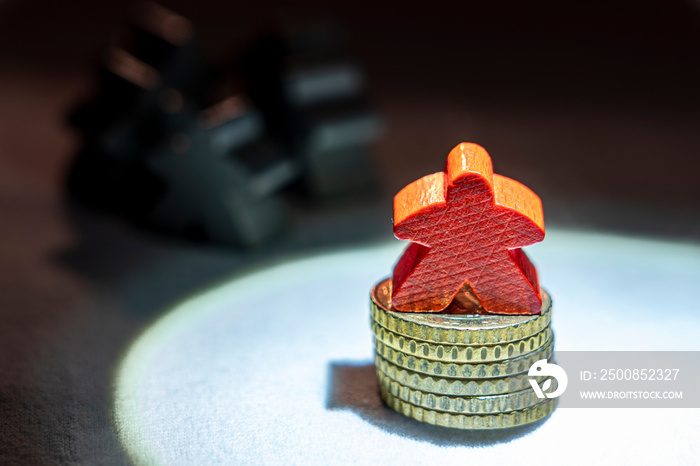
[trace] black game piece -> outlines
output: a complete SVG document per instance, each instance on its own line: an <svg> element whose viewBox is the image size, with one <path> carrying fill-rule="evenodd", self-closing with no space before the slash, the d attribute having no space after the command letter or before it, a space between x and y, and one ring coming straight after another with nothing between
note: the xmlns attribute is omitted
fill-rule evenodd
<svg viewBox="0 0 700 466"><path fill-rule="evenodd" d="M262 110L272 134L284 142L285 146L302 163L305 185L312 194L322 197L361 191L374 184L374 174L368 155L381 130L381 121L367 102L364 76L358 66L344 56L340 35L337 29L323 26L315 26L283 31L263 38L244 57L241 64L253 100Z"/></svg>
<svg viewBox="0 0 700 466"><path fill-rule="evenodd" d="M177 232L197 231L206 238L222 243L252 246L262 242L274 234L283 224L285 218L283 207L274 194L298 176L298 166L294 161L284 156L273 142L265 139L264 122L258 111L248 105L243 98L234 95L190 121L182 131L172 135L165 148L151 157L148 163L153 172L166 182L165 194L154 208L149 222L160 228Z"/></svg>

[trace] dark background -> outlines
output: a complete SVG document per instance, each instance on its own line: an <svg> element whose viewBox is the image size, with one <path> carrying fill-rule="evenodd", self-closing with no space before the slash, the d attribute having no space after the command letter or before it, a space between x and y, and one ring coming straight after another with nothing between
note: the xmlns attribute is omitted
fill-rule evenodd
<svg viewBox="0 0 700 466"><path fill-rule="evenodd" d="M346 28L351 53L366 69L374 102L385 118L388 129L377 151L377 164L388 196L422 174L439 170L449 149L461 141L479 142L493 155L496 171L528 184L542 197L550 218L574 223L603 222L622 229L634 217L630 230L644 229L684 236L698 233L696 222L688 220L690 209L697 213L700 194L697 124L700 116L700 3L689 1L514 2L406 3L350 2L327 6L308 4L298 7L272 2L164 2L168 6L192 19L207 54L214 60L225 60L244 48L273 17L291 13L333 17ZM62 174L76 146L76 137L61 121L67 109L91 94L94 63L115 29L124 24L129 10L128 2L47 2L26 0L5 2L0 11L1 102L0 167L3 185L52 196L59 191ZM585 219L570 211L570 207L585 209ZM637 211L652 209L651 219ZM595 210L614 211L612 216Z"/></svg>
<svg viewBox="0 0 700 466"><path fill-rule="evenodd" d="M461 141L479 142L493 155L495 172L518 179L541 195L548 225L698 241L700 228L700 1L538 1L385 3L353 1L331 5L309 4L294 7L276 2L182 1L162 3L192 20L206 52L212 60L226 60L245 48L271 17L291 11L333 17L345 27L351 54L367 72L372 100L383 117L387 129L376 149L376 165L384 197L376 201L381 213L338 207L310 213L293 225L285 237L253 253L184 243L154 236L103 214L69 209L63 199L63 175L80 141L64 121L67 111L93 91L95 63L114 30L126 23L128 2L13 0L0 3L0 416L0 462L125 462L110 420L112 371L131 340L168 305L191 291L252 264L273 260L290 249L304 250L391 236L389 197L417 177L440 170L450 149Z"/></svg>

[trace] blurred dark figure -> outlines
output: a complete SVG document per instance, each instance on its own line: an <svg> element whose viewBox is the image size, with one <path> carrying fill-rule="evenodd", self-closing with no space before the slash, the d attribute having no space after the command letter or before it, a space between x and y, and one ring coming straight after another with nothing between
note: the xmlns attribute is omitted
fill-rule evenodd
<svg viewBox="0 0 700 466"><path fill-rule="evenodd" d="M379 133L379 120L365 98L364 77L357 65L345 58L337 28L311 25L292 31L284 25L262 36L242 57L220 66L209 65L195 39L189 20L149 1L137 9L128 39L122 47L111 47L100 69L100 89L95 97L72 114L71 123L83 134L83 143L68 177L69 190L76 198L96 208L112 211L155 229L197 239L250 247L273 237L285 224L286 210L279 192L297 182L311 198L330 199L367 190L375 185L369 152Z"/></svg>
<svg viewBox="0 0 700 466"><path fill-rule="evenodd" d="M380 126L377 116L368 103L365 93L365 78L358 66L343 54L343 39L338 28L327 23L310 26L289 25L262 38L244 57L242 68L253 100L262 109L271 133L283 142L288 151L296 157L304 168L304 183L311 193L322 196L330 196L346 191L357 191L374 184L369 152L371 144L378 138Z"/></svg>

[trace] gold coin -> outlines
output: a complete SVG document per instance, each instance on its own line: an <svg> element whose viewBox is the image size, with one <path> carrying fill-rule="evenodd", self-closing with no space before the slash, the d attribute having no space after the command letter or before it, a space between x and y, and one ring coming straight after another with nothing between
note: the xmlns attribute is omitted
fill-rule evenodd
<svg viewBox="0 0 700 466"><path fill-rule="evenodd" d="M410 355L426 359L445 362L458 362L462 363L500 361L512 358L525 353L534 351L542 347L551 337L552 333L549 327L534 335L523 340L498 344L478 346L453 345L432 343L414 339L394 333L383 327L373 322L372 327L375 339L394 349Z"/></svg>
<svg viewBox="0 0 700 466"><path fill-rule="evenodd" d="M380 388L381 397L388 406L398 412L419 421L444 427L463 429L497 429L515 427L528 424L544 418L554 410L557 404L557 398L546 399L536 405L522 410L505 413L475 415L447 413L428 409L413 405L393 396L385 390Z"/></svg>
<svg viewBox="0 0 700 466"><path fill-rule="evenodd" d="M536 351L511 359L498 362L484 363L451 363L424 359L403 353L385 345L381 341L375 340L376 353L384 359L402 368L425 374L448 378L461 378L472 379L495 378L526 373L534 362L543 359L551 360L554 341L552 339Z"/></svg>
<svg viewBox="0 0 700 466"><path fill-rule="evenodd" d="M393 396L413 405L428 409L459 414L490 414L508 412L525 409L534 406L542 401L531 387L513 393L485 396L450 396L436 394L410 388L402 385L393 380L377 369L377 374L380 387L385 390Z"/></svg>
<svg viewBox="0 0 700 466"><path fill-rule="evenodd" d="M481 396L505 394L527 389L532 390L528 379L533 378L540 384L546 377L529 377L526 373L514 376L486 379L475 379L447 378L435 377L415 372L401 368L389 362L377 354L375 361L376 368L389 378L403 386L424 392L441 395L456 396Z"/></svg>
<svg viewBox="0 0 700 466"><path fill-rule="evenodd" d="M542 309L540 315L476 315L462 314L456 315L431 313L393 312L390 304L391 292L391 279L386 279L373 288L370 301L371 316L374 322L395 333L414 339L444 344L461 345L480 345L499 344L526 339L540 332L550 324L552 304L550 296L542 290Z"/></svg>

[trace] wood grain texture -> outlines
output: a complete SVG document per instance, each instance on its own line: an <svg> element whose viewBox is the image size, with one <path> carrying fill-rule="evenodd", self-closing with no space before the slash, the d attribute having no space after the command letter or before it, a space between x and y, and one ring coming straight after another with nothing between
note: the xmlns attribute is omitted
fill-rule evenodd
<svg viewBox="0 0 700 466"><path fill-rule="evenodd" d="M465 282L469 283L487 312L495 314L539 314L541 307L541 293L535 268L520 248L541 241L545 235L542 208L539 197L525 186L513 180L493 173L490 156L480 145L463 143L453 149L448 156L445 171L426 176L408 185L394 197L394 233L397 238L412 241L394 268L392 304L397 310L408 312L439 312L447 308Z"/></svg>

